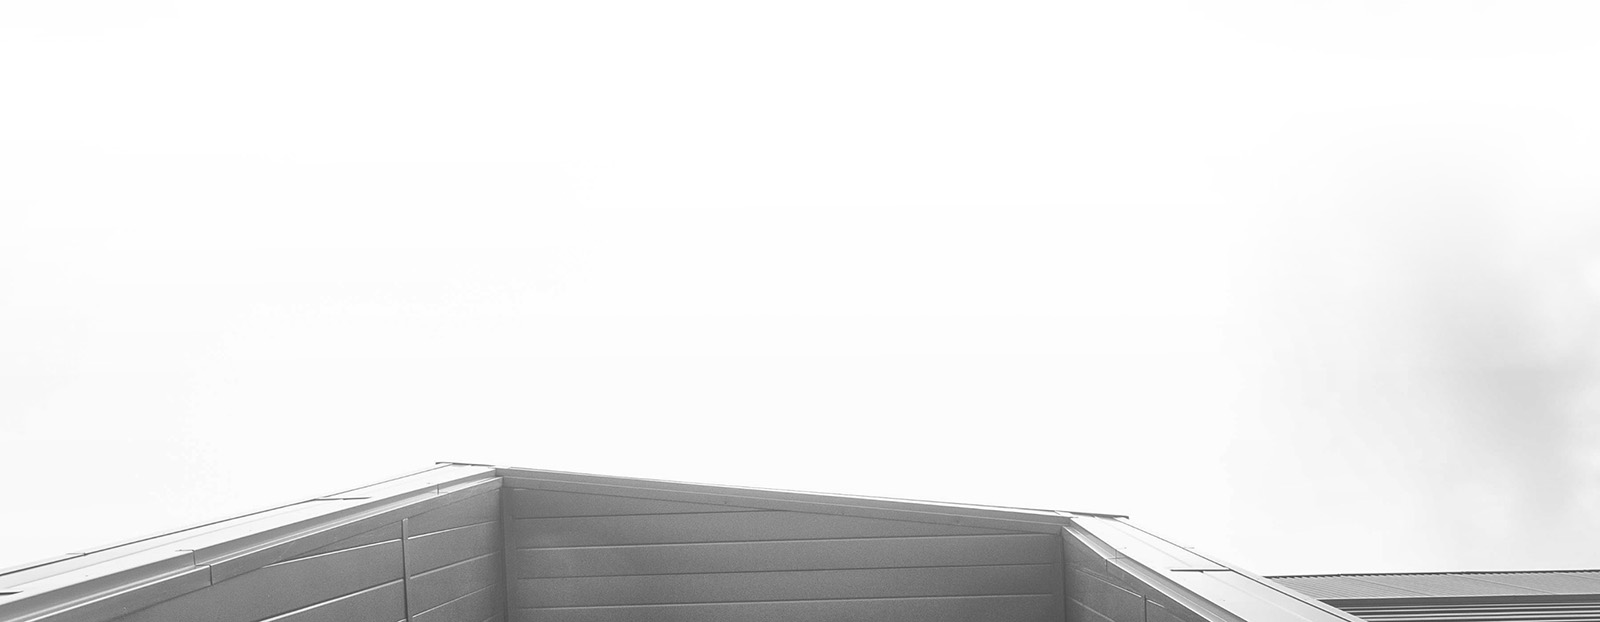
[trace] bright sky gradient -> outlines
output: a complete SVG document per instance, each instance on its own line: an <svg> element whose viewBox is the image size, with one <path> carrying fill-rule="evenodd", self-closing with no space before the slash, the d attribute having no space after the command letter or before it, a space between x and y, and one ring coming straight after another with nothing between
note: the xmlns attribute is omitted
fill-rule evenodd
<svg viewBox="0 0 1600 622"><path fill-rule="evenodd" d="M1156 532L1261 573L1600 567L1600 314L1600 39L1594 2L697 2L100 2L14 0L0 4L0 471L8 474L0 521L0 567L325 493L449 460L766 487L1125 513Z"/></svg>

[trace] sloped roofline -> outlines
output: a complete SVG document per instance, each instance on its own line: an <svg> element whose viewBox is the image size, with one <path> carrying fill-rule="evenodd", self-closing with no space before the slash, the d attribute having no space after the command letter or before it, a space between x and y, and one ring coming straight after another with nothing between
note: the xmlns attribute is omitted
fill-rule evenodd
<svg viewBox="0 0 1600 622"><path fill-rule="evenodd" d="M1434 571L1367 573L1338 573L1316 574L1274 575L1267 578L1278 579L1353 577L1413 576L1438 576L1492 574L1525 574L1530 575L1549 574L1584 573L1600 573L1600 569L1590 568L1586 569L1569 569L1509 570Z"/></svg>

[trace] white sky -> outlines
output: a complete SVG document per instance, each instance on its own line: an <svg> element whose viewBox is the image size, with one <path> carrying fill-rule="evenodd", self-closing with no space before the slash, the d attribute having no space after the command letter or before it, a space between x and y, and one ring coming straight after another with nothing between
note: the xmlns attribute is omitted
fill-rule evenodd
<svg viewBox="0 0 1600 622"><path fill-rule="evenodd" d="M770 487L1126 513L1150 529L1261 573L1600 567L1596 390L1600 385L1600 89L1599 6L1586 2L876 2L91 2L14 0L0 5L0 552L0 567L346 488L447 460Z"/></svg>

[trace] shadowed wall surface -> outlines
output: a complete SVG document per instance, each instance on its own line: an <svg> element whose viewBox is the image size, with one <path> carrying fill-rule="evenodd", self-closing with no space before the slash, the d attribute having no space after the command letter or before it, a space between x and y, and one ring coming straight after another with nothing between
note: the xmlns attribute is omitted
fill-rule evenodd
<svg viewBox="0 0 1600 622"><path fill-rule="evenodd" d="M1047 535L997 529L605 495L571 493L511 486L506 488L510 620L525 622L874 619L879 620L982 620L1028 622L1059 619L1061 586L1054 538Z"/></svg>

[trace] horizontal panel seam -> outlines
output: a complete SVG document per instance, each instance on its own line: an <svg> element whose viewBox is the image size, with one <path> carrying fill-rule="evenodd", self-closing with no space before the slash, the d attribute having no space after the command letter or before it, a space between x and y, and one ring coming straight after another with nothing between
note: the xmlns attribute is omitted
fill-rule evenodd
<svg viewBox="0 0 1600 622"><path fill-rule="evenodd" d="M615 605L568 606L556 607L519 607L518 610L560 610L583 609L605 609L701 606L708 605L733 606L768 603L831 602L850 601L885 601L930 600L986 599L1053 597L1053 593L1026 593L1022 594L985 594L942 596L921 596L887 597L879 596L814 599L761 600L739 601L707 601L703 602Z"/></svg>
<svg viewBox="0 0 1600 622"><path fill-rule="evenodd" d="M494 551L442 566L423 571L414 575L410 575L410 579L419 579L429 574L437 572L492 556L500 554L499 550Z"/></svg>
<svg viewBox="0 0 1600 622"><path fill-rule="evenodd" d="M754 574L788 572L847 572L893 570L933 569L950 568L1041 567L1053 567L1054 563L1008 563L1004 564L952 564L930 565L820 568L759 570L744 571L738 570L712 572L662 573L645 573L623 574L526 577L518 576L515 580L524 581L590 578L665 576L689 577L705 575Z"/></svg>
<svg viewBox="0 0 1600 622"><path fill-rule="evenodd" d="M467 598L500 585L501 584L497 581L486 586L429 608L429 609L413 614L409 617L415 618L437 609Z"/></svg>
<svg viewBox="0 0 1600 622"><path fill-rule="evenodd" d="M365 593L375 591L393 585L400 585L403 591L403 579L396 579L348 593L316 602L285 612L277 614L261 619L256 622L268 622L294 615L319 607L332 604L339 601L358 596Z"/></svg>
<svg viewBox="0 0 1600 622"><path fill-rule="evenodd" d="M499 519L492 519L475 523L428 532L407 536L408 539L418 539L458 530L490 524L497 523Z"/></svg>
<svg viewBox="0 0 1600 622"><path fill-rule="evenodd" d="M267 564L269 566L291 561L298 561L332 553L345 551L377 543L398 541L401 537L396 529L397 534L392 538L366 543L368 544L350 546L345 548L328 550L315 553L309 551L290 558ZM400 525L398 520L392 523L387 523L379 527L367 530L359 533L310 550L317 551L341 544L345 542L366 536L371 533Z"/></svg>
<svg viewBox="0 0 1600 622"><path fill-rule="evenodd" d="M320 558L326 556L348 553L367 548L389 544L398 543L401 539L395 538L396 539L385 540L368 544L301 557L294 558L277 562L263 566L257 570L306 561ZM213 564L207 564L208 567Z"/></svg>

